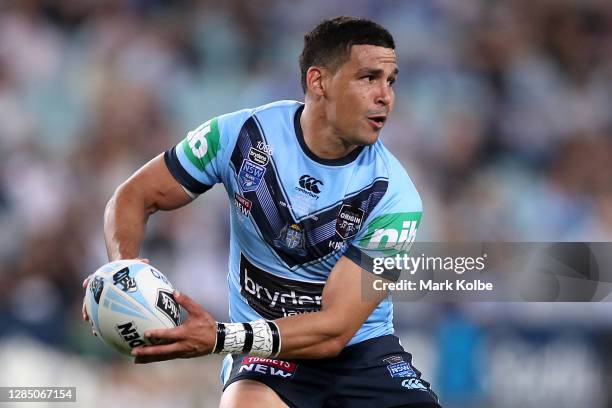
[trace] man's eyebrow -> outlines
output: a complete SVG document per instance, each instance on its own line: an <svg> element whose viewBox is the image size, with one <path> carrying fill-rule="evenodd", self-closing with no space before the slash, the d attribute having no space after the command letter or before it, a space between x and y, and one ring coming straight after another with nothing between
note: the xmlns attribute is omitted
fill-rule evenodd
<svg viewBox="0 0 612 408"><path fill-rule="evenodd" d="M371 75L377 76L381 76L384 74L384 70L379 68L363 68L358 70L358 75L370 74ZM399 73L399 69L398 70L397 66L391 74L397 76Z"/></svg>

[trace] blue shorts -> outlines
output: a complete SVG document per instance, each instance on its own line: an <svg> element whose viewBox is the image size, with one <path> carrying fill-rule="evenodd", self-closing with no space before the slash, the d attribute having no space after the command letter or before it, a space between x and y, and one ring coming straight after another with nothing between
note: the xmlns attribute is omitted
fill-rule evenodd
<svg viewBox="0 0 612 408"><path fill-rule="evenodd" d="M412 356L404 350L396 336L388 335L371 339L346 347L338 356L329 359L293 360L268 359L242 355L227 356L224 362L222 378L225 378L224 389L231 383L244 379L254 380L265 384L272 388L289 407L306 408L349 408L354 407L365 408L369 407L382 408L392 407L427 408L440 408L436 394L430 388L430 384L421 378L421 374L412 364Z"/></svg>

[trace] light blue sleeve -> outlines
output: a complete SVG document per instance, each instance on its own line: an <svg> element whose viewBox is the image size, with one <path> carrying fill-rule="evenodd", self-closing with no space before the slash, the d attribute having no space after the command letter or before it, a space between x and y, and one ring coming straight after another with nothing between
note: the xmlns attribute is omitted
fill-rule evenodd
<svg viewBox="0 0 612 408"><path fill-rule="evenodd" d="M164 157L167 166L173 176L182 186L195 195L203 193L217 183L226 183L226 172L231 154L243 124L253 111L246 109L216 117L207 121L188 133L186 137L175 146L166 152Z"/></svg>
<svg viewBox="0 0 612 408"><path fill-rule="evenodd" d="M364 225L351 243L345 255L369 272L375 272L373 267L375 258L395 257L397 255L407 254L416 237L422 215L422 201L413 183L401 165L393 158L387 191L379 203L365 221ZM396 281L399 277L400 270L387 270L382 273L383 278Z"/></svg>

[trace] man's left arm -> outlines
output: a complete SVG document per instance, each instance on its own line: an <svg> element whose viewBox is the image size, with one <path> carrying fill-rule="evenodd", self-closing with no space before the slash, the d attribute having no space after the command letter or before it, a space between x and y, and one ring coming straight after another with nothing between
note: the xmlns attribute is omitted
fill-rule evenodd
<svg viewBox="0 0 612 408"><path fill-rule="evenodd" d="M372 295L371 290L366 293L364 289L372 288L373 281L380 278L362 269L347 257L342 257L334 267L323 290L321 311L313 313L291 316L276 320L280 332L282 336L282 346L279 357L295 359L300 358L328 358L337 355L346 345L372 312L387 295L387 291L379 291Z"/></svg>
<svg viewBox="0 0 612 408"><path fill-rule="evenodd" d="M371 288L374 280L380 278L364 270L346 257L342 257L333 268L323 290L322 299L322 307L320 311L281 318L274 321L279 329L281 340L281 348L277 357L291 359L310 359L335 357L341 351L377 306L387 295L386 291L369 292L365 297L362 287ZM154 330L147 333L148 337L163 339L173 342L165 345L141 347L132 350L138 364L180 358L188 358L210 354L215 346L216 336L216 323L210 314L184 294L177 294L176 299L190 314L184 324L175 328Z"/></svg>

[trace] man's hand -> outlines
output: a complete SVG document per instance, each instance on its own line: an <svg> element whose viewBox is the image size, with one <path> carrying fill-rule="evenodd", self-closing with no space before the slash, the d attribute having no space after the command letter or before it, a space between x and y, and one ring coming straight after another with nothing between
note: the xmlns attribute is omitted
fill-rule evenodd
<svg viewBox="0 0 612 408"><path fill-rule="evenodd" d="M85 322L89 322L89 316L88 316L85 304L85 296L84 296L82 304L82 317ZM90 279L92 275L90 275L86 278L85 278L82 284L82 286L86 291ZM97 337L97 333L94 330L92 325L92 334Z"/></svg>
<svg viewBox="0 0 612 408"><path fill-rule="evenodd" d="M85 322L89 321L89 316L88 316L85 304L85 297L83 298L82 307L82 317ZM90 275L86 278L85 278L82 284L82 286L86 291L90 279L91 277L91 275Z"/></svg>
<svg viewBox="0 0 612 408"><path fill-rule="evenodd" d="M189 315L184 323L174 328L151 330L144 333L147 338L169 342L169 344L139 347L132 349L132 355L136 356L135 364L143 364L180 358L190 358L210 354L214 348L216 337L216 323L211 315L189 297L175 290L174 297L177 302L186 309Z"/></svg>

